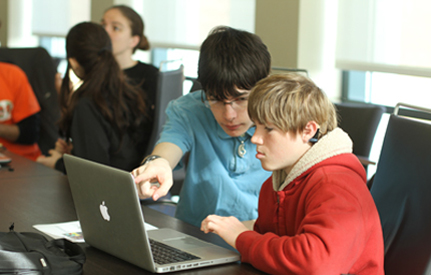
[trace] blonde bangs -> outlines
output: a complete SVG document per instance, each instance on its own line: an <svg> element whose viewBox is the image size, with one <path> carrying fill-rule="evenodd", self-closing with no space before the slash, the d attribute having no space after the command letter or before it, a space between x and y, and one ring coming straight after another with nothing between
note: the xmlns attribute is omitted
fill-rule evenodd
<svg viewBox="0 0 431 275"><path fill-rule="evenodd" d="M309 79L303 76L296 74L284 74L280 75L272 75L258 82L251 92L249 98L248 109L249 115L252 121L262 124L271 124L286 132L290 131L295 132L302 131L309 121L316 121L320 126L320 130L323 135L337 127L337 120L334 106L323 92Z"/></svg>

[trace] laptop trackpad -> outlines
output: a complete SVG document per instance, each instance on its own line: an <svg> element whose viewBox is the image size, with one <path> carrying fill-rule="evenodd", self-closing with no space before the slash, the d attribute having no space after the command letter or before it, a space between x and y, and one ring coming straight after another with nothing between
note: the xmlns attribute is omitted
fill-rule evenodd
<svg viewBox="0 0 431 275"><path fill-rule="evenodd" d="M173 247L185 250L209 246L210 244L193 237L171 229L165 228L160 229L148 231L149 237L167 244Z"/></svg>
<svg viewBox="0 0 431 275"><path fill-rule="evenodd" d="M194 238L190 237L181 237L183 238L173 239L167 239L163 240L165 243L173 247L178 248L185 250L190 250L196 248L208 246L208 244L204 242Z"/></svg>

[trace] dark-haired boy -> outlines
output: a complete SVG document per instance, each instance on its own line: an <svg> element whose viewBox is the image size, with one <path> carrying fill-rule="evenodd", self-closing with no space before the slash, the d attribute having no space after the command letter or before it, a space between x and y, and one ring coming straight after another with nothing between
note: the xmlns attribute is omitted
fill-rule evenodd
<svg viewBox="0 0 431 275"><path fill-rule="evenodd" d="M247 113L247 103L249 92L255 83L269 74L271 59L268 50L259 37L253 34L227 27L218 27L212 31L201 46L198 71L198 78L204 90L186 95L170 103L167 109L168 118L158 143L143 165L133 171L141 198L151 197L155 200L167 193L172 185L172 171L186 152L190 152L185 180L183 184L176 212L176 217L199 227L202 220L209 214L230 215L235 216L240 220L254 220L257 216L257 201L262 182L271 175L263 170L259 162L252 153L257 148L249 141L254 132L251 121ZM159 187L149 184L155 179L160 183Z"/></svg>

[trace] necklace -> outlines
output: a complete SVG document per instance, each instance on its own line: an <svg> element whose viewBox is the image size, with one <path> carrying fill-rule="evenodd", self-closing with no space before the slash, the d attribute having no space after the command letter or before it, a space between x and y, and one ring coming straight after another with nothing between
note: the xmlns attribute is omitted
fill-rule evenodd
<svg viewBox="0 0 431 275"><path fill-rule="evenodd" d="M247 151L246 152L245 146L245 142L247 139L247 138L243 140L240 140L240 145L238 147L237 152L239 157L243 158L245 155ZM240 136L243 137L244 137L245 134L244 134L242 135Z"/></svg>

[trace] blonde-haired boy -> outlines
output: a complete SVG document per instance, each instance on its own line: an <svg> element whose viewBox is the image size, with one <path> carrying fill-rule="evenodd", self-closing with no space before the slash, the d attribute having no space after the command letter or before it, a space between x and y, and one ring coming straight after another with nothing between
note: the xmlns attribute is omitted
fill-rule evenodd
<svg viewBox="0 0 431 275"><path fill-rule="evenodd" d="M251 141L257 146L257 156L265 170L273 171L273 175L263 184L259 198L258 216L253 231L249 230L235 218L210 215L202 222L201 229L205 232L215 232L241 253L242 260L267 273L278 274L384 274L383 265L384 250L381 225L376 207L366 184L366 175L362 165L352 153L352 141L337 125L336 111L326 95L308 78L294 74L270 76L258 82L250 94L248 106L249 116L257 127Z"/></svg>

